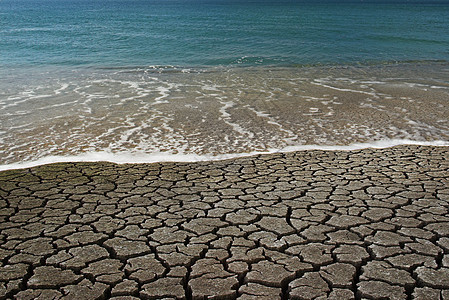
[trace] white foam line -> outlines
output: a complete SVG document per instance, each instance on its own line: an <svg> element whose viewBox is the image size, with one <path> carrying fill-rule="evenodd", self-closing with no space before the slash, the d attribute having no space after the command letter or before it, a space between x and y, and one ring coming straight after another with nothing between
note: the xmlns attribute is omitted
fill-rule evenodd
<svg viewBox="0 0 449 300"><path fill-rule="evenodd" d="M219 102L224 105L221 107L219 111L221 114L221 119L227 124L232 127L233 130L241 135L246 136L247 136L248 139L252 139L254 137L254 133L250 131L244 129L243 127L236 123L229 121L231 118L231 114L229 114L226 110L235 106L235 103L231 101L227 101L229 102Z"/></svg>
<svg viewBox="0 0 449 300"><path fill-rule="evenodd" d="M279 123L275 121L275 119L268 114L267 113L258 111L252 107L246 106L249 110L255 113L258 117L265 118L267 119L267 123L278 127L280 131L284 132L290 137L285 138L285 140L290 142L293 141L299 137L290 130L286 129Z"/></svg>
<svg viewBox="0 0 449 300"><path fill-rule="evenodd" d="M156 90L160 95L160 96L155 98L153 104L159 104L168 103L168 100L166 99L170 94L171 87L172 88L176 86L172 84L169 84L169 87L158 86L156 89Z"/></svg>
<svg viewBox="0 0 449 300"><path fill-rule="evenodd" d="M401 145L439 146L449 146L449 141L419 141L404 139L389 139L376 141L369 143L356 143L349 145L342 146L334 145L306 145L290 146L280 149L270 149L266 151L257 151L246 153L238 153L215 155L179 154L174 154L163 152L146 153L142 152L134 152L136 153L125 152L113 153L109 151L88 152L77 155L63 156L47 156L34 161L0 165L0 171L15 169L29 168L52 163L75 162L98 162L103 161L121 164L130 163L146 163L169 162L187 162L214 161L234 158L247 157L261 154L282 153L298 151L316 150L335 151L349 151L372 148L375 149L383 149Z"/></svg>
<svg viewBox="0 0 449 300"><path fill-rule="evenodd" d="M320 86L331 89L346 92L350 92L364 94L372 96L377 96L376 93L372 93L363 91L355 90L351 89L339 88L328 85L325 84L318 80L314 81L316 82L310 82L310 83L315 85Z"/></svg>
<svg viewBox="0 0 449 300"><path fill-rule="evenodd" d="M64 84L66 83L62 84L61 88L58 89L54 91L55 95L59 95L60 94L69 87L69 84Z"/></svg>

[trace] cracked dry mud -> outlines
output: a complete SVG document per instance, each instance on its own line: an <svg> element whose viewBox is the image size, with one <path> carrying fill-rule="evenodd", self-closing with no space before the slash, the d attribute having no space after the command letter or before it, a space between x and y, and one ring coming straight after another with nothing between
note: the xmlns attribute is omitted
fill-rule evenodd
<svg viewBox="0 0 449 300"><path fill-rule="evenodd" d="M109 163L68 163L40 166L29 169L0 172L0 258L0 298L24 299L274 299L449 299L449 147L400 146L381 150L368 149L348 152L338 151L311 151L266 155L212 162L137 164L120 165Z"/></svg>

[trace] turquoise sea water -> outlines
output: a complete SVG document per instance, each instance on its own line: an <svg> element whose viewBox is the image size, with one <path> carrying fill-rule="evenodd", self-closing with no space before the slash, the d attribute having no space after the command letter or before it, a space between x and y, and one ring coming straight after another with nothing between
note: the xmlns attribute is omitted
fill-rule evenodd
<svg viewBox="0 0 449 300"><path fill-rule="evenodd" d="M357 1L311 1L182 0L1 0L0 5L0 48L2 68L55 65L60 66L85 66L104 67L147 66L151 65L183 67L245 65L343 64L425 60L449 60L449 2L438 2L424 1L417 3L406 1L361 2Z"/></svg>
<svg viewBox="0 0 449 300"><path fill-rule="evenodd" d="M204 156L268 151L312 145L331 146L385 141L446 142L449 136L449 1L362 1L160 0L0 0L0 164L32 161L56 155L85 155L99 152L114 155L188 155Z"/></svg>

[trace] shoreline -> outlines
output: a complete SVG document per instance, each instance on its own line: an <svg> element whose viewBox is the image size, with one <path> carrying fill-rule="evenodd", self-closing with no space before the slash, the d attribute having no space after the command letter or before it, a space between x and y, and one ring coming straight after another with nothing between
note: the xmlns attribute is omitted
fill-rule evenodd
<svg viewBox="0 0 449 300"><path fill-rule="evenodd" d="M367 149L386 149L401 146L417 146L440 147L449 147L449 141L418 141L395 139L390 140L385 140L368 143L356 143L349 145L337 145L333 146L323 145L312 145L292 146L281 149L275 149L266 151L245 153L238 153L215 155L182 154L160 153L123 153L97 152L83 153L78 155L60 156L50 156L41 158L35 161L14 163L10 164L0 165L0 172L10 170L31 168L44 165L59 163L96 162L105 162L119 164L146 164L172 162L179 163L211 162L224 160L244 158L261 155L268 155L278 153L288 153L319 150L324 151L353 151Z"/></svg>

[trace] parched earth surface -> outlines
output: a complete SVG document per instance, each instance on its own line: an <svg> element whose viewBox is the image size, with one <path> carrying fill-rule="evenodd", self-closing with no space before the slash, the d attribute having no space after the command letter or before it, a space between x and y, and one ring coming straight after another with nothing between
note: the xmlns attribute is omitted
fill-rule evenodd
<svg viewBox="0 0 449 300"><path fill-rule="evenodd" d="M23 299L279 299L449 299L449 147L401 146L382 150L336 151L311 151L266 155L212 162L143 164L81 163L52 164L28 169L0 172L0 297Z"/></svg>

